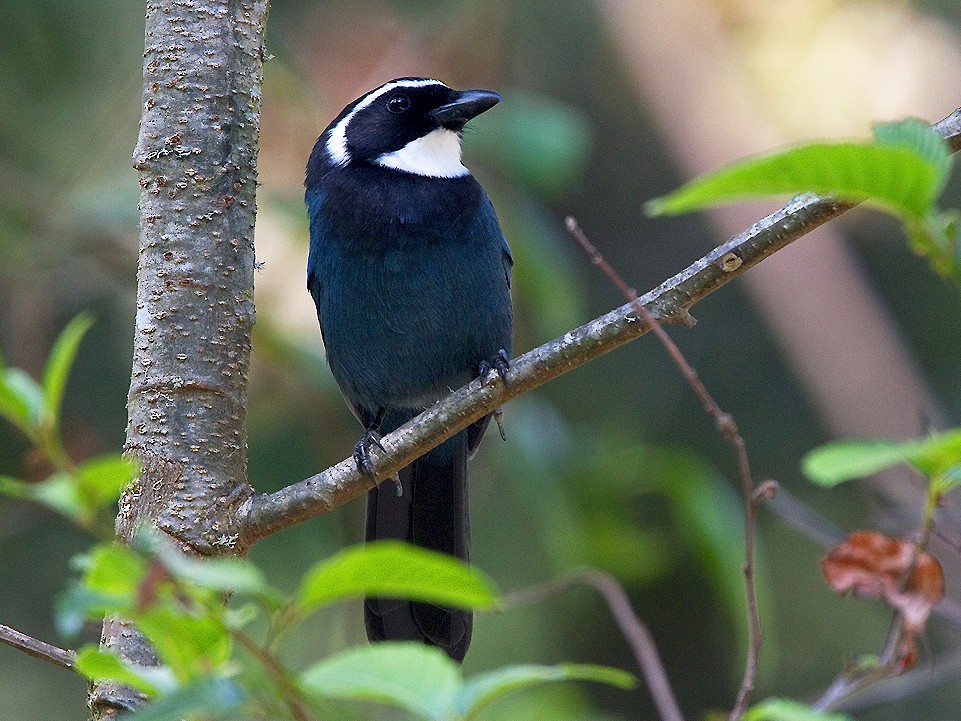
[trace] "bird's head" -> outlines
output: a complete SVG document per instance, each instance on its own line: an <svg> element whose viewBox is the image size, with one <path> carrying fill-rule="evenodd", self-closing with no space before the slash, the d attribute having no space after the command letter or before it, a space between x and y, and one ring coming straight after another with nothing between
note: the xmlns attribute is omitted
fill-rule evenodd
<svg viewBox="0 0 961 721"><path fill-rule="evenodd" d="M438 80L420 78L401 78L386 83L362 96L347 106L321 136L322 146L329 162L336 166L346 166L353 162L362 162L429 177L457 177L469 174L461 162L460 134L466 123L502 100L498 94L485 90L454 90Z"/></svg>

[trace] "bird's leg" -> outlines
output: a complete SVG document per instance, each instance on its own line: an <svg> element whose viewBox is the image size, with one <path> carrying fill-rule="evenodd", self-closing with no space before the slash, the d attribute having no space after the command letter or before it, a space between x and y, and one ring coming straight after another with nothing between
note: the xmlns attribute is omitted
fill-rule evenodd
<svg viewBox="0 0 961 721"><path fill-rule="evenodd" d="M510 362L506 350L502 349L490 360L485 360L480 363L478 367L478 377L483 381L492 371L496 371L506 386L507 380L507 373L510 367Z"/></svg>
<svg viewBox="0 0 961 721"><path fill-rule="evenodd" d="M376 446L382 451L387 452L381 443L380 429L386 414L386 408L380 408L374 419L368 426L364 435L354 447L353 458L359 470L369 477L372 481L376 480L370 457L370 446Z"/></svg>

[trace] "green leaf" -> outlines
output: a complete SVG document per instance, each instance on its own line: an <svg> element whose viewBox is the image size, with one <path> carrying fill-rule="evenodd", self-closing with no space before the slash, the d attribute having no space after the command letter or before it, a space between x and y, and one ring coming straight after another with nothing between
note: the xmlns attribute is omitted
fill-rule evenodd
<svg viewBox="0 0 961 721"><path fill-rule="evenodd" d="M919 220L910 221L904 224L911 249L917 254L927 259L934 270L948 280L961 286L961 231L961 213L954 209L944 211L933 210Z"/></svg>
<svg viewBox="0 0 961 721"><path fill-rule="evenodd" d="M948 469L942 476L944 487L942 493L961 485L961 465L955 465Z"/></svg>
<svg viewBox="0 0 961 721"><path fill-rule="evenodd" d="M789 699L770 698L748 709L742 717L742 721L852 721L851 717L842 713L830 713L817 711L806 705Z"/></svg>
<svg viewBox="0 0 961 721"><path fill-rule="evenodd" d="M167 539L153 529L145 529L137 535L137 543L142 543L178 579L212 590L242 594L261 595L271 593L259 569L246 559L231 557L196 557L185 554L178 549Z"/></svg>
<svg viewBox="0 0 961 721"><path fill-rule="evenodd" d="M91 512L89 506L81 496L75 478L67 473L56 473L39 483L28 485L29 494L31 499L48 507L64 516L84 525L91 519Z"/></svg>
<svg viewBox="0 0 961 721"><path fill-rule="evenodd" d="M138 475L138 467L136 463L117 454L105 454L84 462L78 466L76 473L78 493L91 510L97 510L118 499L123 489Z"/></svg>
<svg viewBox="0 0 961 721"><path fill-rule="evenodd" d="M43 420L45 403L42 388L27 374L19 368L2 368L0 372L0 414L17 427L34 441L38 429Z"/></svg>
<svg viewBox="0 0 961 721"><path fill-rule="evenodd" d="M208 589L239 594L258 595L265 593L268 589L261 571L248 560L240 558L193 558L180 553L176 556L165 555L159 556L169 570L178 578Z"/></svg>
<svg viewBox="0 0 961 721"><path fill-rule="evenodd" d="M464 685L458 698L458 712L466 718L470 718L486 705L513 690L549 682L566 681L592 681L607 684L626 689L634 687L636 680L633 675L619 669L589 664L564 664L553 666L531 665L521 665L509 666L471 678Z"/></svg>
<svg viewBox="0 0 961 721"><path fill-rule="evenodd" d="M874 474L879 471L907 461L906 446L913 446L915 442L905 443L880 439L870 440L839 441L824 445L809 452L802 461L803 471L811 480L820 485L830 487L846 481Z"/></svg>
<svg viewBox="0 0 961 721"><path fill-rule="evenodd" d="M874 124L873 135L877 143L881 145L906 147L938 169L939 176L936 194L940 194L950 175L952 164L951 152L948 143L923 120L915 118L910 118L895 122Z"/></svg>
<svg viewBox="0 0 961 721"><path fill-rule="evenodd" d="M228 718L233 719L238 718L235 713L237 709L246 699L245 691L235 680L219 677L206 678L165 695L129 716L124 716L125 721L181 721L186 718L193 719Z"/></svg>
<svg viewBox="0 0 961 721"><path fill-rule="evenodd" d="M409 599L468 609L487 609L495 606L497 598L491 582L476 569L447 555L400 542L384 541L346 549L314 566L306 575L299 593L299 605L308 612L322 605L348 598L360 596L377 596Z"/></svg>
<svg viewBox="0 0 961 721"><path fill-rule="evenodd" d="M87 588L116 598L132 605L148 568L148 562L130 549L118 543L104 543L95 547L85 560L84 584Z"/></svg>
<svg viewBox="0 0 961 721"><path fill-rule="evenodd" d="M16 478L6 475L0 474L0 494L19 499L29 499L31 496L31 484Z"/></svg>
<svg viewBox="0 0 961 721"><path fill-rule="evenodd" d="M109 652L100 650L96 645L87 645L77 653L76 664L76 669L91 681L104 680L114 681L134 688L141 691L149 696L155 696L158 690L155 686L144 678L133 666L124 663L116 656Z"/></svg>
<svg viewBox="0 0 961 721"><path fill-rule="evenodd" d="M163 662L168 665L181 682L188 682L210 673L211 668L221 667L229 658L232 646L231 638L219 620L211 615L189 615L184 611L164 606L154 606L138 616L136 624L154 646Z"/></svg>
<svg viewBox="0 0 961 721"><path fill-rule="evenodd" d="M650 215L675 214L754 196L793 194L808 192L824 194L848 201L874 200L906 218L919 220L932 209L943 184L943 168L902 144L874 144L841 143L837 144L814 144L740 162L692 181L666 196L648 202L644 208Z"/></svg>
<svg viewBox="0 0 961 721"><path fill-rule="evenodd" d="M870 475L886 468L902 463L909 463L930 478L945 472L961 459L961 428L944 433L933 435L922 440L898 441L879 439L842 441L827 444L809 452L803 460L803 470L810 479L823 486L833 486L845 481Z"/></svg>
<svg viewBox="0 0 961 721"><path fill-rule="evenodd" d="M908 460L917 470L929 478L933 478L947 472L955 465L961 462L961 429L955 429L942 433L934 434L914 443L912 448L909 443L907 452Z"/></svg>
<svg viewBox="0 0 961 721"><path fill-rule="evenodd" d="M438 648L415 643L387 642L351 649L330 657L305 671L300 678L303 688L310 693L327 698L375 701L399 707L421 718L431 720L447 719L453 714L462 682L460 667Z"/></svg>
<svg viewBox="0 0 961 721"><path fill-rule="evenodd" d="M75 358L80 342L93 323L93 317L87 313L81 313L74 317L59 335L52 348L45 367L42 383L44 402L50 425L55 428L58 424L60 405L69 372Z"/></svg>
<svg viewBox="0 0 961 721"><path fill-rule="evenodd" d="M136 466L117 455L108 454L83 463L78 467L75 475L58 471L39 483L26 483L10 477L0 476L0 494L7 495L40 503L83 526L88 526L100 510L117 499L121 491L136 475Z"/></svg>
<svg viewBox="0 0 961 721"><path fill-rule="evenodd" d="M59 596L56 603L55 622L57 630L60 634L66 637L76 637L84 628L86 621L91 620L102 621L105 616L124 612L129 609L129 603L125 602L118 603L117 597L92 590L82 583L76 582L70 585L66 592Z"/></svg>

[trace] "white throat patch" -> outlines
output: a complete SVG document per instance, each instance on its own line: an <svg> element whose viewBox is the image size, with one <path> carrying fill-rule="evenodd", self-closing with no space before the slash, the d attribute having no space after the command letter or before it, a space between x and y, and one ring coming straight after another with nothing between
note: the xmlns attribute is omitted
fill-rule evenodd
<svg viewBox="0 0 961 721"><path fill-rule="evenodd" d="M347 115L340 120L330 131L326 144L326 149L329 157L336 165L346 165L351 159L347 146L346 132L348 124L356 114L373 103L376 99L389 92L398 88L414 88L432 85L440 85L446 87L444 83L431 79L419 79L415 80L401 80L387 83L372 91L358 102Z"/></svg>
<svg viewBox="0 0 961 721"><path fill-rule="evenodd" d="M469 174L468 169L461 163L461 139L457 132L443 128L439 128L420 138L415 139L398 150L378 156L374 161L379 165L422 176L446 178L460 177Z"/></svg>

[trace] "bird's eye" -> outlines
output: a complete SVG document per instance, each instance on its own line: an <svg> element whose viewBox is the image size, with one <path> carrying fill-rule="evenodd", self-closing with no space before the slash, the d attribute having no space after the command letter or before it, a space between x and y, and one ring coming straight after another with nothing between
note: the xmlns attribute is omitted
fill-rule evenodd
<svg viewBox="0 0 961 721"><path fill-rule="evenodd" d="M401 113L407 110L410 106L410 101L408 97L404 95L394 95L387 101L387 108L389 112L396 113Z"/></svg>

